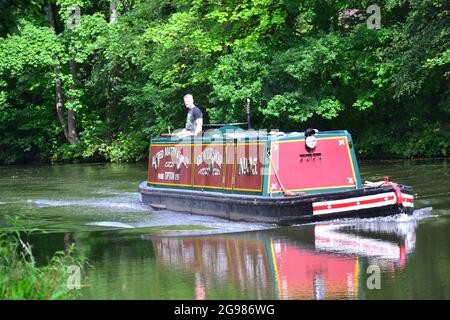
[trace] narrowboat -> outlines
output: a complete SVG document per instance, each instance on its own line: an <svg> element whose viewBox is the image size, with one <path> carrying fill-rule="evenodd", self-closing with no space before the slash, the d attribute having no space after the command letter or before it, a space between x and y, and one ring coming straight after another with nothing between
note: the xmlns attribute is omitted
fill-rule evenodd
<svg viewBox="0 0 450 320"><path fill-rule="evenodd" d="M290 225L340 218L382 216L413 212L414 196L412 187L390 182L388 177L379 182L362 182L351 135L348 131L319 131L311 128L303 132L290 132L244 130L236 126L226 125L205 131L201 137L194 136L179 138L175 136L153 138L150 142L147 180L139 184L140 200L156 210L164 209L202 215L208 215L232 220Z"/></svg>

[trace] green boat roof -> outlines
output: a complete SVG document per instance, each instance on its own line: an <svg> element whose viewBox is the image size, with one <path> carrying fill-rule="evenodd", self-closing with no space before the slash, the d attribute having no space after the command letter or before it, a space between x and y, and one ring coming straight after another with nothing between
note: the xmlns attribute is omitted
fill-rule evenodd
<svg viewBox="0 0 450 320"><path fill-rule="evenodd" d="M151 138L151 143L189 143L212 142L234 141L236 142L271 141L286 140L303 139L305 136L304 132L289 132L287 133L276 130L266 131L268 130L245 130L236 126L230 125L225 125L221 127L204 131L202 137L198 136L191 136L180 138L175 136ZM332 131L319 131L315 134L317 138L321 138L345 135L351 142L351 136L347 130L334 130Z"/></svg>

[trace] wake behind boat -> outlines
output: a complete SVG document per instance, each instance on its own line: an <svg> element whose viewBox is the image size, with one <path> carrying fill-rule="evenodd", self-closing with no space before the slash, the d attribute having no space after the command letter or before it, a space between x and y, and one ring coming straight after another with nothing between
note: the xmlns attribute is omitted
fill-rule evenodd
<svg viewBox="0 0 450 320"><path fill-rule="evenodd" d="M141 201L157 209L166 209L242 221L273 223L280 225L287 225L347 217L360 217L392 215L413 212L413 191L411 187L390 182L388 178L378 183L362 182L351 136L346 130L320 132L312 128L304 132L281 133L246 130L231 125L225 125L219 128L210 130L201 137L187 137L183 138L169 137L156 138L151 140L149 151L148 179L139 185Z"/></svg>

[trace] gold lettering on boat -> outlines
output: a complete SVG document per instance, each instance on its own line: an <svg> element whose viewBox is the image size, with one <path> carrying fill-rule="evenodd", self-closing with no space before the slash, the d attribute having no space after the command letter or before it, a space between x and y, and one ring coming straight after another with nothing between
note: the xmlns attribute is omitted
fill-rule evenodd
<svg viewBox="0 0 450 320"><path fill-rule="evenodd" d="M239 160L239 166L238 175L257 175L257 158L255 157L249 157L251 158L245 157L240 157Z"/></svg>
<svg viewBox="0 0 450 320"><path fill-rule="evenodd" d="M184 155L175 147L166 147L156 153L152 158L152 168L158 170L161 160L166 157L170 157L170 160L165 162L164 165L165 168L171 168L175 167L178 172L183 164L187 168L191 163L189 158Z"/></svg>
<svg viewBox="0 0 450 320"><path fill-rule="evenodd" d="M199 166L204 163L208 166L201 168L198 172L198 174L203 176L213 174L211 175L216 176L221 175L221 169L223 162L223 156L221 152L214 148L207 147L196 157L196 165ZM217 164L218 168L213 167Z"/></svg>

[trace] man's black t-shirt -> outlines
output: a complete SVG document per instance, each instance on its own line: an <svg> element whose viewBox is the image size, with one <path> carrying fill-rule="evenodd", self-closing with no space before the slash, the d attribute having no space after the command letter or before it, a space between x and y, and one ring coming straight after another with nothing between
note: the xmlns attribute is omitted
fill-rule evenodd
<svg viewBox="0 0 450 320"><path fill-rule="evenodd" d="M187 117L185 129L192 132L195 132L196 127L196 123L194 122L198 119L202 119L203 118L203 114L201 110L197 107L195 106L191 109L190 109L187 115Z"/></svg>

